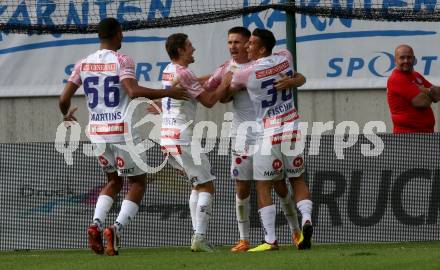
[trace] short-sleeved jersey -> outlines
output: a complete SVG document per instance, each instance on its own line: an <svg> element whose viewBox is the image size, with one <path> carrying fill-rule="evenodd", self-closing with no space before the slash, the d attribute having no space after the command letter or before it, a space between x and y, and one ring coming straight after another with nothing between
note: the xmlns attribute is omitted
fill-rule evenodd
<svg viewBox="0 0 440 270"><path fill-rule="evenodd" d="M256 117L255 111L253 107L252 101L250 99L249 94L244 87L243 89L234 94L233 101L233 117L231 131L231 136L236 138L237 134L237 130L240 124L246 121L255 121ZM247 63L243 64L236 63L233 59L227 61L222 65L216 69L205 85L205 88L211 90L215 90L220 84L223 77L227 72L241 70L251 66L253 62L251 61ZM248 131L246 134L246 138L248 143L253 143L256 135L255 132Z"/></svg>
<svg viewBox="0 0 440 270"><path fill-rule="evenodd" d="M281 91L277 91L274 86L275 81L280 79L280 73L290 76L293 76L292 60L292 56L286 49L266 57L258 59L250 66L244 69L234 72L234 76L232 82L232 87L235 88L242 86L246 87L248 91L256 113L256 120L258 127L258 137L273 137L272 143L277 143L273 140L281 140L281 137L277 135L297 129L295 120L299 117L293 103L293 93L289 88Z"/></svg>
<svg viewBox="0 0 440 270"><path fill-rule="evenodd" d="M113 143L125 141L124 135L132 128L126 120L126 114L130 99L124 90L120 86L120 82L124 79L131 78L135 79L134 70L134 63L132 59L125 55L111 50L102 49L77 62L71 75L68 80L79 86L83 84L84 92L87 97L89 114L89 123L87 131L91 141L95 143Z"/></svg>
<svg viewBox="0 0 440 270"><path fill-rule="evenodd" d="M434 131L435 119L431 107L425 108L417 108L412 105L412 99L416 96L421 93L419 86L423 86L428 88L432 86L422 75L415 71L409 72L402 72L397 69L394 69L387 82L387 98L393 123L393 133L405 133L426 132L430 133Z"/></svg>
<svg viewBox="0 0 440 270"><path fill-rule="evenodd" d="M162 117L161 138L161 145L187 145L191 142L193 131L193 124L187 126L189 121L194 121L197 107L197 101L196 99L204 90L195 74L189 69L189 68L173 63L169 63L163 72L162 77L162 83L165 88L170 88L173 84L173 82L178 80L180 86L186 89L192 98L188 100L178 100L170 98L162 98L162 107L163 113Z"/></svg>

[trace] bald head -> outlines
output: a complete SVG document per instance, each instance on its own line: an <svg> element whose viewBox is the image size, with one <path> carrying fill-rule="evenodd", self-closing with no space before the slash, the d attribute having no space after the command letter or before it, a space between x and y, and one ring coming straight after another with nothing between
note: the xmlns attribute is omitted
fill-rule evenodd
<svg viewBox="0 0 440 270"><path fill-rule="evenodd" d="M395 48L394 56L395 60L395 64L397 69L403 72L412 72L415 59L413 50L410 46L405 44L401 44Z"/></svg>
<svg viewBox="0 0 440 270"><path fill-rule="evenodd" d="M406 52L411 52L414 56L414 54L413 50L411 46L404 44L402 44L396 47L394 52L395 56L399 53Z"/></svg>

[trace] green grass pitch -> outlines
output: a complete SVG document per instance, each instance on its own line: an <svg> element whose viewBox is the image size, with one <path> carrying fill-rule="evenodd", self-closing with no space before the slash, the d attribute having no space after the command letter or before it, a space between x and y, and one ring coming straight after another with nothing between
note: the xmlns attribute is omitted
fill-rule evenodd
<svg viewBox="0 0 440 270"><path fill-rule="evenodd" d="M233 254L228 251L230 247L219 247L215 253L192 253L188 247L164 248L121 248L119 256L111 257L94 255L90 250L56 250L34 251L14 251L0 252L0 269L10 270L21 269L51 269L56 270L65 269L80 270L85 269L90 270L107 270L116 269L120 270L141 269L184 269L193 270L197 269L210 270L231 269L246 270L311 269L336 269L340 270L347 269L364 269L368 270L377 269L396 270L411 269L440 269L440 241L430 242L359 244L328 244L314 245L311 250L303 251L296 250L291 246L282 246L280 250L270 252Z"/></svg>

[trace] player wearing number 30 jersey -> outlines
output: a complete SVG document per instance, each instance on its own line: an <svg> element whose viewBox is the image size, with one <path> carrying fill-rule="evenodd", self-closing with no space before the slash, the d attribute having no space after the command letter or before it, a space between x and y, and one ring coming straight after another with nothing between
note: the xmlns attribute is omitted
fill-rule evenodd
<svg viewBox="0 0 440 270"><path fill-rule="evenodd" d="M155 99L169 96L178 99L187 99L188 95L184 89L174 88L167 90L156 90L139 86L134 75L134 61L126 55L116 52L121 48L122 32L119 22L113 18L108 18L100 21L98 32L100 43L100 49L83 59L78 61L60 97L59 104L64 117L64 121L77 121L73 114L77 108L70 109L71 98L82 83L88 101L89 117L89 124L88 133L92 142L101 144L106 149L98 158L99 163L106 174L108 181L107 185L103 188L98 198L92 224L88 227L89 246L96 254L104 254L102 235L104 221L116 197L123 185L123 176L127 176L130 183L130 188L121 206L120 212L115 223L103 231L107 241L105 252L109 256L118 255L119 236L122 229L136 214L145 191L145 172L135 164L130 153L121 149L125 144L125 135L134 134L132 139L136 141L140 138L132 131L126 113L131 98L138 97L144 97Z"/></svg>
<svg viewBox="0 0 440 270"><path fill-rule="evenodd" d="M302 152L295 156L285 154L282 150L281 145L294 146L297 140L301 140L297 130L298 115L293 103L293 94L290 89L276 90L274 84L281 74L293 76L292 55L287 51L271 54L276 42L272 32L262 29L255 29L250 37L247 50L249 59L254 60L253 65L245 69L235 72L231 85L235 89L243 87L247 88L256 113L257 130L257 142L258 150L255 154L253 166L257 192L259 210L265 233L265 243L248 251L261 251L277 249L277 243L275 233L275 206L272 200L271 190L278 180L288 177L294 191L298 207L302 213L304 241L301 248L310 248L310 242L312 234L311 219L311 213L312 203L309 199L310 195L304 180L304 160Z"/></svg>

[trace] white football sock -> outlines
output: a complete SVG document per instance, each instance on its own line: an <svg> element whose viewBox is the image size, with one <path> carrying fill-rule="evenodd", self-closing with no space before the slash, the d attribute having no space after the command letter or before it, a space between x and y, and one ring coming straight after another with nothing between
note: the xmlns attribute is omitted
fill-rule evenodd
<svg viewBox="0 0 440 270"><path fill-rule="evenodd" d="M263 226L265 234L265 240L266 242L271 244L275 242L276 240L275 229L276 209L275 205L273 204L259 209L260 219L261 217L261 222Z"/></svg>
<svg viewBox="0 0 440 270"><path fill-rule="evenodd" d="M250 208L250 197L248 196L247 198L243 199L239 199L237 195L236 196L236 217L237 219L240 236L240 240L249 240L250 222L249 216Z"/></svg>
<svg viewBox="0 0 440 270"><path fill-rule="evenodd" d="M192 222L192 226L194 233L196 230L196 226L197 222L196 215L197 205L199 194L199 192L198 191L193 189L191 192L191 194L189 199L189 203L190 213Z"/></svg>
<svg viewBox="0 0 440 270"><path fill-rule="evenodd" d="M93 224L97 225L99 230L101 231L107 215L113 203L113 199L109 196L105 195L100 195L97 200L93 218Z"/></svg>
<svg viewBox="0 0 440 270"><path fill-rule="evenodd" d="M139 208L138 204L135 203L129 200L123 200L119 214L114 225L115 225L117 229L117 233L120 233L123 227L124 227L134 218L137 213Z"/></svg>
<svg viewBox="0 0 440 270"><path fill-rule="evenodd" d="M210 193L206 192L199 192L197 207L197 214L196 212L197 219L196 234L201 235L205 235L207 230L209 220L212 213L211 214L212 202L212 196Z"/></svg>
<svg viewBox="0 0 440 270"><path fill-rule="evenodd" d="M312 212L313 204L311 200L305 199L307 200L302 200L298 202L297 201L297 206L300 211L302 215L302 226L307 222L305 221L310 221L311 223L311 216Z"/></svg>
<svg viewBox="0 0 440 270"><path fill-rule="evenodd" d="M283 210L286 220L287 220L292 234L296 231L300 230L299 224L298 221L298 217L295 203L293 201L289 193L285 198L279 197L280 198L281 206Z"/></svg>

